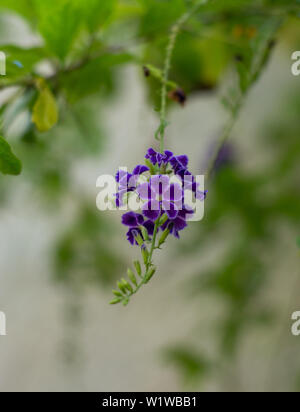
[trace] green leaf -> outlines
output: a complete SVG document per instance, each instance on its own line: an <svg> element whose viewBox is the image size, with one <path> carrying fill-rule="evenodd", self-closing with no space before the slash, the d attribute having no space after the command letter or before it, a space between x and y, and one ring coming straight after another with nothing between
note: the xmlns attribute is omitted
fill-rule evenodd
<svg viewBox="0 0 300 412"><path fill-rule="evenodd" d="M40 132L45 132L49 130L57 123L58 119L58 112L56 100L44 79L38 79L37 86L39 90L39 94L36 102L33 108L32 120L35 124L37 128Z"/></svg>
<svg viewBox="0 0 300 412"><path fill-rule="evenodd" d="M169 29L180 16L185 12L186 6L184 0L142 0L141 2L144 7L144 14L142 17L139 30L141 36L145 36L156 35Z"/></svg>
<svg viewBox="0 0 300 412"><path fill-rule="evenodd" d="M62 74L60 78L69 102L73 103L80 99L89 95L95 94L102 90L108 90L113 84L113 77L114 73L113 69L118 66L132 61L133 57L127 53L121 53L119 54L103 54L102 56L92 59L79 69L74 71Z"/></svg>
<svg viewBox="0 0 300 412"><path fill-rule="evenodd" d="M0 136L0 170L3 174L18 175L21 173L22 167L20 160L12 153L10 146L5 139Z"/></svg>
<svg viewBox="0 0 300 412"><path fill-rule="evenodd" d="M204 378L211 369L211 362L204 356L200 353L197 353L192 347L183 345L177 345L166 349L163 354L166 361L171 364L175 366L182 375L186 382L190 382L200 380Z"/></svg>
<svg viewBox="0 0 300 412"><path fill-rule="evenodd" d="M16 13L29 19L33 17L34 15L34 8L31 1L29 0L20 0L16 1L6 0L0 0L0 9L11 11L15 12Z"/></svg>
<svg viewBox="0 0 300 412"><path fill-rule="evenodd" d="M34 0L38 16L39 26L39 30L47 45L49 50L61 60L63 61L68 54L83 22L84 22L84 17L78 0L53 0L49 1L41 0Z"/></svg>
<svg viewBox="0 0 300 412"><path fill-rule="evenodd" d="M43 49L38 47L28 48L24 48L12 45L1 46L1 51L5 53L6 57L6 76L1 79L2 81L8 84L11 82L16 81L25 77L31 74L36 64L46 57L46 55Z"/></svg>
<svg viewBox="0 0 300 412"><path fill-rule="evenodd" d="M93 0L85 1L87 0L82 0L82 9L85 16L85 22L91 32L95 31L98 28L105 23L112 15L116 5L116 0Z"/></svg>

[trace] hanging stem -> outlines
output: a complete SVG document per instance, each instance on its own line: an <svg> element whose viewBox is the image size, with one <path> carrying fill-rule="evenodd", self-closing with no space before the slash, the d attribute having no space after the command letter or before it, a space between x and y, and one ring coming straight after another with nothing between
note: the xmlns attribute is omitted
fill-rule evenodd
<svg viewBox="0 0 300 412"><path fill-rule="evenodd" d="M243 106L244 98L242 95L237 102L230 118L224 129L222 134L218 142L215 150L209 163L209 165L205 174L206 178L210 178L214 169L215 164L220 152L225 144L227 142L231 135L231 133L234 127L239 114Z"/></svg>
<svg viewBox="0 0 300 412"><path fill-rule="evenodd" d="M207 179L211 177L213 172L216 161L223 147L230 137L233 129L240 113L244 105L245 100L250 90L253 85L257 80L264 66L264 61L267 51L270 46L270 42L274 36L275 33L282 23L284 19L280 15L274 24L273 30L266 36L265 40L262 44L257 52L256 58L250 71L249 84L247 90L239 95L235 103L230 117L218 142L215 150L205 174Z"/></svg>
<svg viewBox="0 0 300 412"><path fill-rule="evenodd" d="M169 72L170 70L172 57L177 37L181 28L186 21L195 13L200 6L205 4L209 0L201 0L196 2L196 3L190 10L183 14L173 26L170 34L168 44L166 50L166 55L164 64L161 94L160 124L157 130L156 135L160 142L160 152L162 153L164 150L164 144L165 130L167 126L166 115L166 106L167 90L167 86L169 78Z"/></svg>

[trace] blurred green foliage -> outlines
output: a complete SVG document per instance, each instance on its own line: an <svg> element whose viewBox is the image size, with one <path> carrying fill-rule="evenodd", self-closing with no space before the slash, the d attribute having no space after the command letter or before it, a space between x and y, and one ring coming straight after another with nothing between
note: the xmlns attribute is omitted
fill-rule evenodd
<svg viewBox="0 0 300 412"><path fill-rule="evenodd" d="M216 238L221 239L218 249L224 250L225 255L212 265L210 269L201 269L190 278L187 285L189 298L200 300L204 293L211 294L224 304L223 317L214 325L218 344L218 358L209 360L215 367L220 361L219 354L225 360L232 361L236 356L245 332L255 326L270 326L280 315L280 308L270 307L261 297L269 284L270 263L265 254L276 254L279 227L286 226L290 231L299 230L300 206L300 189L299 185L300 167L299 159L300 155L299 128L298 116L300 108L300 94L287 94L285 101L286 106L280 117L271 123L267 122L261 132L260 139L265 151L273 151L272 161L265 167L250 174L245 172L235 155L228 161L219 159L206 203L206 217L198 224L194 223L190 225L191 237L185 243L181 242L180 252L191 256L205 253L207 246L214 243ZM176 356L171 348L170 360L179 370L189 367L190 360L183 361L180 353ZM295 233L295 238L291 238L289 247L295 250L297 239ZM188 351L184 344L181 350ZM220 233L226 233L226 236L220 237ZM205 356L204 352L197 356Z"/></svg>
<svg viewBox="0 0 300 412"><path fill-rule="evenodd" d="M60 232L54 244L53 255L55 278L68 286L94 283L104 285L117 276L124 265L111 244L113 229L111 223L101 218L91 205L94 201L78 194L71 185L71 171L75 160L102 154L105 146L105 130L100 129L101 110L118 89L122 74L120 67L134 64L141 68L148 64L158 69L162 69L170 27L195 2L191 0L12 0L0 0L1 20L11 15L25 21L36 40L25 47L20 38L13 44L2 35L0 48L7 56L7 76L0 76L0 91L9 91L1 99L0 171L5 174L17 174L21 172L20 158L23 164L23 176L43 200L52 205L52 211L57 214L62 203L71 198L77 207L74 215ZM244 327L243 319L248 318L248 324L271 321L270 308L256 305L254 301L266 282L265 262L257 251L267 244L271 247L274 234L274 221L282 220L289 225L298 225L300 205L298 186L300 146L298 124L300 101L298 95L291 101L287 99L286 117L271 124L261 137L267 151L277 147L273 163L253 176L243 172L236 163L225 166L215 174L206 206L206 218L193 231L191 241L181 247L185 254L197 253L229 222L235 226L236 236L220 266L205 272L196 273L192 285L192 295L197 298L209 290L225 302L227 309L218 328L220 353L226 358L233 357ZM223 102L232 113L236 110L237 93L245 95L267 62L277 38L283 38L291 44L299 44L299 2L295 0L216 0L207 2L184 26L177 42L171 68L169 93L177 85L188 95L208 90L215 92L229 72L234 71L240 90L231 89ZM217 361L183 345L169 348L165 359L177 366L187 382L203 378ZM147 87L151 105L158 108L160 80L151 74L144 80ZM2 205L9 193L10 179L0 176L0 200ZM270 40L257 70L253 70L262 45L266 39ZM261 195L270 185L274 189L275 181L277 186L267 198ZM169 105L174 96L170 93Z"/></svg>

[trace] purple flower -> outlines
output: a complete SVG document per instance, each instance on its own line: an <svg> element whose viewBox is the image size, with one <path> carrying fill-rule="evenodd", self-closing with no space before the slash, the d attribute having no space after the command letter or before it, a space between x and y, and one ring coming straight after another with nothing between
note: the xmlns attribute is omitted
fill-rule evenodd
<svg viewBox="0 0 300 412"><path fill-rule="evenodd" d="M123 205L123 197L125 193L135 191L139 176L150 169L147 166L143 165L137 165L134 169L132 174L131 174L124 170L120 169L118 171L116 174L115 178L118 183L119 183L118 188L118 192L115 194L116 198L116 206L119 207Z"/></svg>
<svg viewBox="0 0 300 412"><path fill-rule="evenodd" d="M128 212L122 216L122 223L127 226L131 226L130 227L126 235L127 235L127 240L133 245L137 245L136 237L139 235L144 240L140 226L144 226L147 231L149 237L153 235L154 231L154 223L150 220L148 220L144 222L144 219L142 215L136 214L133 212Z"/></svg>
<svg viewBox="0 0 300 412"><path fill-rule="evenodd" d="M167 164L172 157L173 157L173 153L170 151L164 151L164 153L163 154L155 151L153 148L149 148L145 157L145 158L150 160L150 162L154 165L158 164L159 168L162 164Z"/></svg>
<svg viewBox="0 0 300 412"><path fill-rule="evenodd" d="M152 221L155 221L160 216L161 212L166 212L169 218L174 219L177 215L182 202L183 194L182 187L177 183L170 184L170 180L168 176L164 175L156 175L151 177L149 183L142 184L137 187L137 191L141 199L146 200L146 203L142 206L143 215Z"/></svg>
<svg viewBox="0 0 300 412"><path fill-rule="evenodd" d="M144 220L143 216L134 212L128 212L122 215L122 224L123 224L130 227L136 227L140 226L143 222Z"/></svg>
<svg viewBox="0 0 300 412"><path fill-rule="evenodd" d="M144 222L143 225L146 229L148 233L149 236L152 236L154 232L154 223L150 220L148 220Z"/></svg>
<svg viewBox="0 0 300 412"><path fill-rule="evenodd" d="M174 235L175 237L179 238L179 231L183 230L187 225L187 224L186 220L188 220L189 216L193 214L194 213L192 209L186 206L182 206L184 207L180 210L179 210L177 215L175 219L169 219L162 225L161 229L164 230L168 227L170 228L170 233Z"/></svg>
<svg viewBox="0 0 300 412"><path fill-rule="evenodd" d="M149 171L149 168L147 166L143 165L137 165L134 169L132 175L138 176L147 171Z"/></svg>
<svg viewBox="0 0 300 412"><path fill-rule="evenodd" d="M152 165L157 166L156 170L162 167L166 174L156 174L147 179L146 183L139 183L139 177L150 169L144 165L137 165L131 174L121 168L116 175L116 180L119 184L117 193L115 194L117 207L122 205L122 200L124 195L129 192L135 192L144 203L141 208L141 213L136 213L132 211L123 214L122 219L122 223L128 227L127 236L128 241L133 245L142 243L150 240L154 233L155 223L160 216L167 214L167 219L164 224L158 228L162 231L169 227L171 235L179 238L179 232L187 226L187 221L194 212L191 208L185 205L184 190L191 190L196 198L202 200L206 198L207 191L201 191L195 177L188 171L188 158L186 155L174 156L171 151L157 152L151 147L147 152L145 158L149 160ZM179 183L173 183L170 178L169 173L179 178Z"/></svg>
<svg viewBox="0 0 300 412"><path fill-rule="evenodd" d="M190 173L187 168L188 166L188 157L185 155L182 155L178 156L174 156L170 159L170 163L172 167L175 174L181 176L185 174L190 174Z"/></svg>
<svg viewBox="0 0 300 412"><path fill-rule="evenodd" d="M197 183L195 177L188 172L189 173L183 174L185 175L180 176L184 186L184 190L191 190L195 195L196 199L203 201L205 200L208 192L207 190L203 192L204 191L199 190L199 183Z"/></svg>
<svg viewBox="0 0 300 412"><path fill-rule="evenodd" d="M129 229L126 235L127 236L127 240L132 244L130 245L138 245L136 238L138 235L142 236L141 230L138 228L134 227Z"/></svg>

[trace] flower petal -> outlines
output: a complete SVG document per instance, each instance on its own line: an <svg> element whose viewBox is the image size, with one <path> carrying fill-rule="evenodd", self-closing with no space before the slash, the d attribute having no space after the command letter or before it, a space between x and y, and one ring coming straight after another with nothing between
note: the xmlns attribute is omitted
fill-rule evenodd
<svg viewBox="0 0 300 412"><path fill-rule="evenodd" d="M143 165L137 165L134 169L132 174L135 175L139 175L147 171L149 171L149 168L147 166Z"/></svg>
<svg viewBox="0 0 300 412"><path fill-rule="evenodd" d="M169 201L163 200L162 203L162 207L163 209L167 214L169 218L170 219L174 219L176 218L178 214L178 210L177 206L173 203Z"/></svg>
<svg viewBox="0 0 300 412"><path fill-rule="evenodd" d="M163 158L164 163L168 163L171 158L173 157L173 153L170 151L166 150L164 153L164 160Z"/></svg>
<svg viewBox="0 0 300 412"><path fill-rule="evenodd" d="M169 189L170 181L169 177L166 175L155 175L150 178L150 182L149 183L151 187L151 189L156 195L161 196L162 196L163 193Z"/></svg>
<svg viewBox="0 0 300 412"><path fill-rule="evenodd" d="M122 224L123 224L130 227L136 227L140 225L142 223L141 218L143 218L142 215L140 215L136 213L131 211L124 214L123 213L122 220Z"/></svg>
<svg viewBox="0 0 300 412"><path fill-rule="evenodd" d="M152 236L154 232L154 225L153 221L149 220L148 220L144 222L143 225L147 230L149 236Z"/></svg>
<svg viewBox="0 0 300 412"><path fill-rule="evenodd" d="M176 230L177 231L183 230L187 225L186 220L178 216L174 221L174 227Z"/></svg>
<svg viewBox="0 0 300 412"><path fill-rule="evenodd" d="M143 205L142 210L143 215L152 221L154 221L159 217L160 213L160 205L158 201L154 200L151 200L149 201Z"/></svg>
<svg viewBox="0 0 300 412"><path fill-rule="evenodd" d="M130 228L127 233L127 239L131 244L132 245L137 245L137 242L135 238L138 234L139 235L143 236L142 235L141 231L137 228Z"/></svg>
<svg viewBox="0 0 300 412"><path fill-rule="evenodd" d="M198 199L202 201L204 201L206 199L208 191L206 189L204 192L197 190L195 195L196 199Z"/></svg>
<svg viewBox="0 0 300 412"><path fill-rule="evenodd" d="M172 201L174 202L182 200L183 196L183 191L181 185L177 183L173 184L170 185L169 190L165 191L163 194L163 200Z"/></svg>
<svg viewBox="0 0 300 412"><path fill-rule="evenodd" d="M177 161L185 168L187 168L188 164L188 156L184 155L179 155L181 156L177 156Z"/></svg>
<svg viewBox="0 0 300 412"><path fill-rule="evenodd" d="M128 187L128 183L130 180L132 176L132 175L126 172L125 174L119 174L119 187L124 188Z"/></svg>
<svg viewBox="0 0 300 412"><path fill-rule="evenodd" d="M139 194L140 198L144 200L148 200L155 199L155 194L148 183L143 183L137 187L137 193Z"/></svg>

